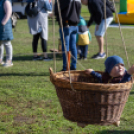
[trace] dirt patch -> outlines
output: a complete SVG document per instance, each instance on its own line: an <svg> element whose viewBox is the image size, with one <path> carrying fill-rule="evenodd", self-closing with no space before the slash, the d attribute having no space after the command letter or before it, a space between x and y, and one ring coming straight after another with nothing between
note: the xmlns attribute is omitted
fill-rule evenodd
<svg viewBox="0 0 134 134"><path fill-rule="evenodd" d="M34 122L35 122L35 117L31 117L23 116L17 116L15 117L14 118L14 122L19 122L30 123L30 124Z"/></svg>

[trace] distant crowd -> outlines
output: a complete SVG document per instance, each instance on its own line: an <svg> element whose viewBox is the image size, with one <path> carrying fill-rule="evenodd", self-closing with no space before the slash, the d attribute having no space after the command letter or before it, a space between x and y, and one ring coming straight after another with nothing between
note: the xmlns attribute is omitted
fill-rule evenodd
<svg viewBox="0 0 134 134"><path fill-rule="evenodd" d="M30 34L34 35L33 36L32 43L33 56L33 60L38 60L42 59L45 61L53 60L47 56L47 51L48 29L48 11L51 11L53 16L54 14L59 24L59 32L60 38L62 42L63 62L63 66L61 70L62 71L66 71L67 69L67 60L65 52L66 51L71 53L71 63L70 70L76 70L77 56L78 53L79 55L79 59L87 60L88 45L90 44L92 38L90 33L89 28L94 21L96 23L95 32L95 36L98 43L99 48L98 53L92 56L91 58L98 59L107 57L104 51L104 41L103 37L105 34L106 30L112 21L113 19L113 12L110 7L109 4L109 0L106 0L106 4L105 6L103 0L64 0L66 1L60 0L55 0L53 10L52 12L52 5L53 5L51 0L27 0L27 5L25 9L25 10L27 17ZM0 18L1 22L0 27L0 64L2 64L4 68L5 67L9 67L13 66L12 58L13 56L13 50L11 42L12 38L13 40L12 25L11 19L12 9L11 0L0 0L0 6L3 8L0 8ZM88 22L87 24L85 20L84 19L80 14L81 12L81 8L82 4L87 6L89 10L90 14L90 18ZM37 51L39 38L41 38L41 44L43 53L43 57L39 56L38 55ZM3 61L4 49L5 46L6 54L6 61ZM106 19L105 17L104 8L106 8ZM63 27L63 32L62 30ZM64 39L63 37L64 34Z"/></svg>

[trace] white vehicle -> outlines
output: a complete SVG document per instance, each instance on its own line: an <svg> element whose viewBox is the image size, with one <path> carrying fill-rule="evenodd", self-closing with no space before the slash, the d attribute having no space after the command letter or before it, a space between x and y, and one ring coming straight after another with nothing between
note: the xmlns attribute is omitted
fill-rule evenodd
<svg viewBox="0 0 134 134"><path fill-rule="evenodd" d="M25 16L25 8L27 4L24 0L23 1L19 0L13 0L12 3L12 11L17 13L19 16L20 19L22 17Z"/></svg>
<svg viewBox="0 0 134 134"><path fill-rule="evenodd" d="M14 12L18 14L19 18L26 17L25 12L25 8L27 4L26 0L13 0L12 3L12 12ZM53 12L48 12L50 16L50 14Z"/></svg>

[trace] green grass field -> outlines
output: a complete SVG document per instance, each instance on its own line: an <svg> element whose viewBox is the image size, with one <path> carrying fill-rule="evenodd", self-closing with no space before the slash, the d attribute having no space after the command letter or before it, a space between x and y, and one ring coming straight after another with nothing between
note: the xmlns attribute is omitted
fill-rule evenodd
<svg viewBox="0 0 134 134"><path fill-rule="evenodd" d="M32 37L29 33L26 19L22 19L24 20L19 20L16 29L14 32L14 39L12 42L14 54L13 59L14 66L10 68L4 68L0 65L0 134L134 134L134 88L131 92L121 117L121 123L119 127L111 126L105 126L89 125L84 128L77 127L77 124L69 121L64 118L61 107L56 94L55 88L50 81L49 76L49 67L52 67L54 70L54 60L48 62L44 61L33 61L32 58L33 57L32 50ZM107 32L108 52L108 56L115 54L120 56L124 59L127 69L127 59L125 53L124 47L121 40L119 29L115 28L109 28ZM92 35L92 41L89 46L88 61L78 61L77 70L83 70L87 68L92 68L95 70L104 70L104 60L94 60L89 58L98 51L98 46L96 40L94 36L94 30L95 26L93 24L89 29ZM123 34L126 46L128 57L130 64L134 63L134 29L122 29ZM49 50L55 47L53 46L54 42L57 50L58 46L58 40L59 36L58 31L58 26L56 22L55 27L55 33L53 33L52 20L49 20L49 33L48 48L49 56L53 57ZM62 55L56 55L56 72L60 71L62 68ZM88 14L87 10L84 6L82 11L82 16L88 21ZM41 47L39 42L38 51L41 54ZM56 36L54 40L53 34Z"/></svg>

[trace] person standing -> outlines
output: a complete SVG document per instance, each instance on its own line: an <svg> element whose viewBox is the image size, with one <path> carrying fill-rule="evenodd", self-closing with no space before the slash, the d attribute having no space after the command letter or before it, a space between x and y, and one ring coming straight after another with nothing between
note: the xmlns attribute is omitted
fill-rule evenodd
<svg viewBox="0 0 134 134"><path fill-rule="evenodd" d="M93 20L96 24L95 31L95 36L99 46L99 52L92 57L92 58L97 59L105 58L106 56L106 55L104 51L104 39L103 37L106 31L106 28L109 28L108 27L113 20L113 15L111 10L107 5L106 3L106 27L105 29L105 20L104 5L103 0L82 0L82 4L85 5L87 5L91 16L90 15L90 20L88 22L87 27L91 27L90 26L93 22Z"/></svg>
<svg viewBox="0 0 134 134"><path fill-rule="evenodd" d="M52 11L52 7L51 0L47 1L49 0L35 0L34 3L34 5L35 3L38 9L38 13L37 15L33 17L27 16L28 19L28 23L30 32L33 36L32 46L33 52L33 60L38 60L42 59L42 57L38 56L37 52L38 42L39 38L41 38L41 44L43 52L43 56L43 60L47 61L51 59L48 58L47 52L46 54L47 50L47 46L48 34L48 12L46 11ZM30 0L26 2L31 2Z"/></svg>
<svg viewBox="0 0 134 134"><path fill-rule="evenodd" d="M11 18L12 12L12 8L11 1L9 0L0 0L0 23L1 21L0 26L0 64L1 64L5 67L9 67L13 66L12 59L12 47L11 40L13 39L12 26ZM4 50L4 46L6 50L6 61L4 64L3 60Z"/></svg>
<svg viewBox="0 0 134 134"><path fill-rule="evenodd" d="M63 40L63 36L61 26L59 30L60 34L60 37L62 41L62 45L63 59L63 66L62 71L66 71L67 69L67 62L66 58L65 51L66 50L68 51L67 52L71 51L71 55L72 55L71 59L71 63L70 70L76 70L77 57L76 40L76 34L78 30L77 24L79 23L79 19L81 8L81 0L71 0L73 1L67 0L59 0L60 5L61 17L62 22L63 26L64 37L65 41L65 45L66 49L65 48L64 47ZM58 22L60 26L60 20L57 3L57 0L56 1L55 8L55 13L56 19Z"/></svg>

